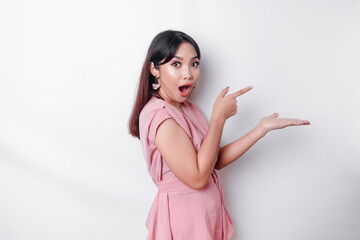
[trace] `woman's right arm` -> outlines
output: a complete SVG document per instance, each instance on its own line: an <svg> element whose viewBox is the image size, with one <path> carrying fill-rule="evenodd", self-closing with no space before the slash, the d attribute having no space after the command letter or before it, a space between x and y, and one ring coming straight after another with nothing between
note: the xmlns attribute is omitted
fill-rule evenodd
<svg viewBox="0 0 360 240"><path fill-rule="evenodd" d="M237 113L236 98L241 95L252 89L251 86L231 94L227 95L229 88L225 88L216 99L210 121L208 129L200 148L197 153L190 139L186 133L174 120L170 119L165 120L158 128L155 138L155 144L159 150L163 158L173 173L184 183L194 189L200 189L204 187L213 169L217 159L223 128L226 120Z"/></svg>

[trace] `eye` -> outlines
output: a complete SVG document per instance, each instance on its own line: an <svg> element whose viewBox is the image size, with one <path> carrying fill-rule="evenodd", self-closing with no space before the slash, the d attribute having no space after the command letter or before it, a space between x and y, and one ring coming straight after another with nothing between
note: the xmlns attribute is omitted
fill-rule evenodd
<svg viewBox="0 0 360 240"><path fill-rule="evenodd" d="M177 67L181 66L180 65L180 63L179 62L175 62L171 64L174 66Z"/></svg>
<svg viewBox="0 0 360 240"><path fill-rule="evenodd" d="M198 61L194 62L191 64L193 67L198 67L200 64L200 62Z"/></svg>

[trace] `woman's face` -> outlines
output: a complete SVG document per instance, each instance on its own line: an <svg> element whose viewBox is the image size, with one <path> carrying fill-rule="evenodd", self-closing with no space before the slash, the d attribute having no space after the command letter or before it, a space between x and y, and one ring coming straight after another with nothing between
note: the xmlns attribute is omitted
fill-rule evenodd
<svg viewBox="0 0 360 240"><path fill-rule="evenodd" d="M178 108L180 103L184 102L189 96L194 86L200 75L200 71L199 60L195 48L189 43L185 42L181 43L174 57L168 62L164 64L160 65L160 68L154 75L159 77L157 82L160 84L159 93L162 98L166 101Z"/></svg>

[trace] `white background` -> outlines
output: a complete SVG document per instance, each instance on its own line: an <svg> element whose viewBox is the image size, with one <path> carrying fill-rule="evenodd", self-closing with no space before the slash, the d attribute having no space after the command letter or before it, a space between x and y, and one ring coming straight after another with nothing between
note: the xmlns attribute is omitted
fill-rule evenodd
<svg viewBox="0 0 360 240"><path fill-rule="evenodd" d="M356 0L308 1L301 0L187 1L69 1L16 1L0 1L0 240L145 239L147 232L144 223L156 191L146 168L139 141L129 135L127 127L138 79L148 46L158 32L168 29L182 30L197 40L202 52L202 75L192 100L209 120L213 103L220 90L229 85L231 92L252 84L254 89L238 99L238 114L229 120L225 126L222 143L225 144L241 136L257 124L261 118L274 112L279 112L281 116L309 119L312 125L271 132L239 160L220 172L224 187L226 205L234 221L234 240L360 240L360 128L359 124L360 36L360 2Z"/></svg>

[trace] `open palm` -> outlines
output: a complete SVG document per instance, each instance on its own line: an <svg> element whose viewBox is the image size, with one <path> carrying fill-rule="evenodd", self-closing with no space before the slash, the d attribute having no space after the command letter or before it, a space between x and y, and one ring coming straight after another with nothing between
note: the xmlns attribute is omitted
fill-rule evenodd
<svg viewBox="0 0 360 240"><path fill-rule="evenodd" d="M304 125L308 125L311 123L307 120L296 119L288 118L278 118L279 114L277 113L273 113L272 115L265 117L262 119L261 119L260 123L267 132L276 129L281 129L290 126L297 126Z"/></svg>

